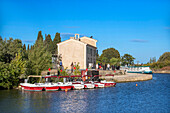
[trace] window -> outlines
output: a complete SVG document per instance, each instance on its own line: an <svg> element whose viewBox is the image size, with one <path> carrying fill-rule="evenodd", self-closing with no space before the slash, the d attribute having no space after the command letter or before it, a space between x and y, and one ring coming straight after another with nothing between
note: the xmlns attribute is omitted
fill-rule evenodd
<svg viewBox="0 0 170 113"><path fill-rule="evenodd" d="M90 53L92 56L92 49L90 49Z"/></svg>
<svg viewBox="0 0 170 113"><path fill-rule="evenodd" d="M93 56L97 55L96 54L96 50L94 50L94 52Z"/></svg>

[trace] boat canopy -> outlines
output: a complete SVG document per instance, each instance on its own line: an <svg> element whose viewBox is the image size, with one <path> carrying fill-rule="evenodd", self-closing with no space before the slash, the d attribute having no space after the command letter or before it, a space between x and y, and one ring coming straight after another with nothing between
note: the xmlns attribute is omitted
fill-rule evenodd
<svg viewBox="0 0 170 113"><path fill-rule="evenodd" d="M36 75L30 75L27 77L42 77L44 76Z"/></svg>
<svg viewBox="0 0 170 113"><path fill-rule="evenodd" d="M83 77L80 75L71 75L71 77Z"/></svg>
<svg viewBox="0 0 170 113"><path fill-rule="evenodd" d="M59 76L46 76L43 78L54 78L52 77L56 78Z"/></svg>
<svg viewBox="0 0 170 113"><path fill-rule="evenodd" d="M92 77L92 75L83 75L83 77L87 77L85 76L89 77Z"/></svg>
<svg viewBox="0 0 170 113"><path fill-rule="evenodd" d="M94 75L94 77L101 77L103 75Z"/></svg>
<svg viewBox="0 0 170 113"><path fill-rule="evenodd" d="M115 76L112 74L107 74L104 76Z"/></svg>
<svg viewBox="0 0 170 113"><path fill-rule="evenodd" d="M71 76L58 76L58 78L69 78Z"/></svg>

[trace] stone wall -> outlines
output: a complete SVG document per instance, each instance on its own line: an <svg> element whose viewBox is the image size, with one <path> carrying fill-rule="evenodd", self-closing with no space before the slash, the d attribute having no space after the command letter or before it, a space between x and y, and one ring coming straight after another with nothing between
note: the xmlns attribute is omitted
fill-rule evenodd
<svg viewBox="0 0 170 113"><path fill-rule="evenodd" d="M115 75L114 77L110 76L103 76L99 78L101 79L112 80L118 83L123 82L131 82L142 81L151 80L152 78L152 74L146 74L132 73L128 73L125 75Z"/></svg>
<svg viewBox="0 0 170 113"><path fill-rule="evenodd" d="M99 70L99 75L103 75L103 76L107 74L121 75L127 74L123 71L125 70L114 70L116 71L110 70Z"/></svg>

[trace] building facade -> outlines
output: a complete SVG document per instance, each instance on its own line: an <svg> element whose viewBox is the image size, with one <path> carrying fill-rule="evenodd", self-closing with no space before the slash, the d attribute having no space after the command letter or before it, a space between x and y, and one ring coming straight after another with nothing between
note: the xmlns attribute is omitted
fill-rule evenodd
<svg viewBox="0 0 170 113"><path fill-rule="evenodd" d="M94 68L96 67L96 48L97 50L96 43L98 41L92 38L86 37L79 37L79 34L75 34L75 37L70 37L70 39L59 43L57 44L58 46L58 54L61 54L62 59L62 63L65 69L67 66L69 70L70 68L71 70L71 63L75 64L79 63L80 69L85 69L89 67Z"/></svg>

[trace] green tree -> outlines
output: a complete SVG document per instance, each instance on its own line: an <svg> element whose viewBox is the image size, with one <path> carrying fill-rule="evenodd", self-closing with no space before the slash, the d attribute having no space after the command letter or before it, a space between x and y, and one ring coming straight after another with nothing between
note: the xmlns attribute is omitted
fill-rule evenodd
<svg viewBox="0 0 170 113"><path fill-rule="evenodd" d="M4 87L2 88L6 88L10 89L12 85L10 77L11 75L10 74L9 63L0 62L0 86Z"/></svg>
<svg viewBox="0 0 170 113"><path fill-rule="evenodd" d="M118 58L114 58L114 57L110 59L110 63L113 65L119 65L120 63L120 59Z"/></svg>
<svg viewBox="0 0 170 113"><path fill-rule="evenodd" d="M20 50L20 53L19 51L17 55L16 53L16 56L11 62L9 66L10 70L10 75L12 76L10 76L12 80L11 80L13 85L16 86L17 86L19 81L19 77L21 77L23 75L24 76L26 68L25 65L26 67L26 61L23 60L22 52Z"/></svg>
<svg viewBox="0 0 170 113"><path fill-rule="evenodd" d="M98 53L96 53L96 63L100 63L101 61L100 57Z"/></svg>
<svg viewBox="0 0 170 113"><path fill-rule="evenodd" d="M40 32L39 30L36 42L37 44L39 41L43 42L43 38L41 30Z"/></svg>
<svg viewBox="0 0 170 113"><path fill-rule="evenodd" d="M134 63L134 59L135 59L132 55L128 54L124 54L124 57L123 55L121 59L122 65L130 65Z"/></svg>
<svg viewBox="0 0 170 113"><path fill-rule="evenodd" d="M27 49L27 50L31 49L29 47L29 43Z"/></svg>
<svg viewBox="0 0 170 113"><path fill-rule="evenodd" d="M80 75L82 73L78 70L80 69L79 62L77 62L79 63L74 66L75 68L73 74L76 75Z"/></svg>
<svg viewBox="0 0 170 113"><path fill-rule="evenodd" d="M46 50L50 52L51 53L52 53L54 46L53 48L53 43L51 37L52 36L48 34L45 39L44 44L44 45L46 48Z"/></svg>
<svg viewBox="0 0 170 113"><path fill-rule="evenodd" d="M120 54L119 54L118 50L117 50L113 48L110 48L103 50L101 55L100 58L102 61L103 57L106 57L107 58L107 62L106 60L105 63L109 63L111 58L114 58L112 57L116 58L120 58Z"/></svg>
<svg viewBox="0 0 170 113"><path fill-rule="evenodd" d="M0 44L3 40L1 36L0 35Z"/></svg>
<svg viewBox="0 0 170 113"><path fill-rule="evenodd" d="M60 69L60 75L64 76L68 76L67 70L68 68L67 66L65 69L61 71Z"/></svg>
<svg viewBox="0 0 170 113"><path fill-rule="evenodd" d="M165 52L164 54L160 56L158 62L170 61L170 52Z"/></svg>
<svg viewBox="0 0 170 113"><path fill-rule="evenodd" d="M106 57L102 57L101 59L101 63L104 64L108 63L108 58Z"/></svg>
<svg viewBox="0 0 170 113"><path fill-rule="evenodd" d="M10 88L18 86L19 78L19 77L25 73L25 63L27 62L23 61L23 60L21 52L18 52L18 53L14 59L12 60L10 64L8 63L0 62L0 86L2 86L2 87L10 89Z"/></svg>
<svg viewBox="0 0 170 113"><path fill-rule="evenodd" d="M52 53L53 54L57 54L58 53L57 48L57 43L61 42L60 32L59 34L58 31L55 35L55 38L53 40L53 48L54 46Z"/></svg>
<svg viewBox="0 0 170 113"><path fill-rule="evenodd" d="M42 72L40 71L47 70L49 68L51 68L51 62L52 54L48 51L46 51L46 47L44 45L42 40L38 40L40 41L36 41L36 44L34 44L34 48L32 48L32 49L29 53L28 57L28 61L27 66L28 70L31 70L28 72L27 70L27 74L36 74L38 75Z"/></svg>
<svg viewBox="0 0 170 113"><path fill-rule="evenodd" d="M23 51L26 52L26 45L24 43L23 47Z"/></svg>
<svg viewBox="0 0 170 113"><path fill-rule="evenodd" d="M150 58L150 63L155 63L156 61L156 57L152 57L154 58Z"/></svg>
<svg viewBox="0 0 170 113"><path fill-rule="evenodd" d="M22 47L22 41L18 39L13 40L13 38L9 38L9 40L6 40L6 37L5 39L0 41L0 60L1 62L10 63L13 58L14 58L16 53L18 53L18 49L19 51Z"/></svg>

